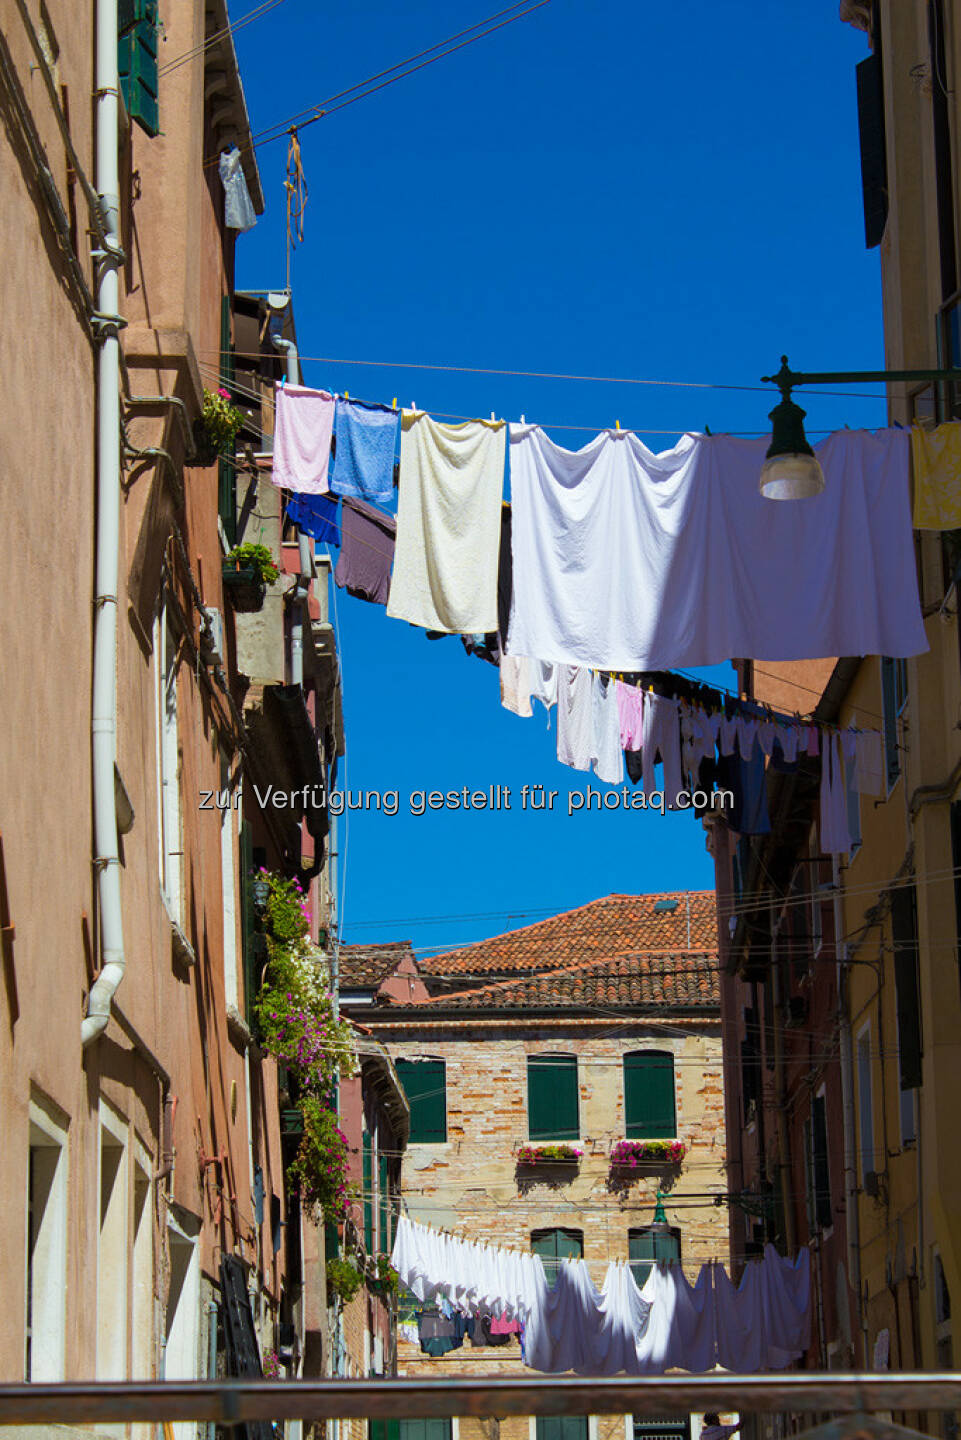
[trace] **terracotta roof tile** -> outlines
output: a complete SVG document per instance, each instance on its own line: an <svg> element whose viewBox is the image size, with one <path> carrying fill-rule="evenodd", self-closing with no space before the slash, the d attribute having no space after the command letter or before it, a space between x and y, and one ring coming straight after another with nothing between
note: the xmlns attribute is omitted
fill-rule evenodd
<svg viewBox="0 0 961 1440"><path fill-rule="evenodd" d="M418 968L429 984L434 976L492 977L516 975L522 971L537 972L611 955L652 951L717 952L716 899L713 891L634 895L611 895L520 929L502 934L463 948L419 960ZM658 903L676 901L674 909L656 909Z"/></svg>
<svg viewBox="0 0 961 1440"><path fill-rule="evenodd" d="M460 1010L464 1009L489 1011L548 1008L579 1009L583 1007L713 1009L719 1008L718 958L716 952L630 952L578 962L536 973L464 990L436 994L416 1009Z"/></svg>
<svg viewBox="0 0 961 1440"><path fill-rule="evenodd" d="M340 945L338 953L341 990L347 990L375 988L392 974L406 956L414 957L410 941L370 944L352 944Z"/></svg>

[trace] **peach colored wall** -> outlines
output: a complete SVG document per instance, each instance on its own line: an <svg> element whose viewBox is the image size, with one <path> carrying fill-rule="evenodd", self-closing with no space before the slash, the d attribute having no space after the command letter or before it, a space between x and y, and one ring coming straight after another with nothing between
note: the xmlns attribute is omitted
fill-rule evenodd
<svg viewBox="0 0 961 1440"><path fill-rule="evenodd" d="M0 337L6 389L0 444L7 482L0 493L0 523L10 549L0 572L0 646L6 721L0 740L3 841L0 856L0 919L16 929L4 942L0 1010L0 1111L4 1148L0 1211L5 1303L0 1314L0 1380L22 1379L29 1096L33 1085L69 1122L65 1371L85 1379L96 1374L99 1119L101 1097L115 1107L154 1168L160 1165L161 1087L153 1067L115 1020L86 1055L80 1051L80 1023L98 952L91 828L90 713L95 437L95 354L67 296L60 259L25 159L12 141L12 122L0 135L0 201L8 284ZM157 599L160 553L177 503L164 467L133 462L126 475L120 558L117 762L137 817L123 844L121 883L127 966L115 1003L168 1073L178 1102L173 1175L150 1192L157 1232L152 1288L165 1298L164 1191L199 1222L202 1273L214 1278L224 1251L260 1264L271 1304L279 1298L282 1262L270 1245L269 1196L283 1193L275 1065L251 1061L256 1160L264 1169L266 1224L258 1237L251 1194L246 1061L227 1031L225 988L220 813L198 810L200 790L220 786L218 736L231 734L226 706L198 678L189 642L182 655L178 683L184 846L184 930L197 958L194 967L176 961L159 882L154 658L149 652L149 623ZM122 336L134 393L177 393L195 415L201 400L196 354L216 355L230 261L221 240L219 188L203 173L203 65L184 65L161 80L162 135L152 139L133 127L127 162L139 174L140 194L124 237L130 257L120 307L131 323ZM93 7L47 1L59 45L59 81L69 89L74 143L92 180L90 110ZM222 609L216 470L182 471L186 501L178 519L205 601ZM69 211L63 147L14 6L4 4L3 33ZM179 463L184 446L176 413L131 416L128 432L134 445L163 445ZM203 39L204 11L189 0L170 0L163 8L169 55ZM85 252L87 219L78 191L78 245ZM235 939L240 967L238 876ZM181 582L177 594L189 615L188 593Z"/></svg>

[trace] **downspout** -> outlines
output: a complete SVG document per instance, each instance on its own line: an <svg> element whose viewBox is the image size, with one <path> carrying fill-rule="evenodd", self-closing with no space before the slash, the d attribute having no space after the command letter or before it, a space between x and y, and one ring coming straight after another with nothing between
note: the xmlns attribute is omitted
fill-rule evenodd
<svg viewBox="0 0 961 1440"><path fill-rule="evenodd" d="M217 1378L218 1318L219 1309L217 1300L211 1296L207 1303L208 1335L208 1352L207 1363L208 1379L214 1382ZM216 1440L217 1421L207 1421L207 1428L208 1440Z"/></svg>
<svg viewBox="0 0 961 1440"><path fill-rule="evenodd" d="M118 0L98 0L96 14L96 179L104 233L102 249L96 253L98 329L96 586L93 655L92 733L92 776L95 850L94 865L98 877L102 967L88 997L87 1014L81 1026L81 1044L87 1046L107 1028L112 998L123 978L125 970L114 776L117 726L116 684L120 506L120 424L119 265L122 258L119 212L118 149Z"/></svg>
<svg viewBox="0 0 961 1440"><path fill-rule="evenodd" d="M307 613L308 589L312 568L309 539L303 531L298 530L299 560L299 572L296 585L288 592L288 599L295 608L292 614L290 660L291 672L290 683L303 686L303 639ZM299 354L295 342L274 335L273 345L286 353L287 377L291 384L300 384Z"/></svg>

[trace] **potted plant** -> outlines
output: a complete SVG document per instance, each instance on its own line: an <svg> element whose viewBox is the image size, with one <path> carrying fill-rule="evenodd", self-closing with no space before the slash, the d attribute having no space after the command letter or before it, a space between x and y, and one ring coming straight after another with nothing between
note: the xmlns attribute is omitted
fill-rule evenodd
<svg viewBox="0 0 961 1440"><path fill-rule="evenodd" d="M610 1158L610 1168L623 1174L633 1171L646 1171L680 1166L686 1153L686 1145L678 1139L660 1139L640 1140L625 1139L616 1142L612 1147Z"/></svg>
<svg viewBox="0 0 961 1440"><path fill-rule="evenodd" d="M332 1258L327 1261L326 1271L328 1304L332 1304L339 1300L343 1304L349 1303L360 1289L364 1282L364 1276L350 1259Z"/></svg>
<svg viewBox="0 0 961 1440"><path fill-rule="evenodd" d="M369 1279L369 1286L372 1291L387 1296L398 1294L400 1281L398 1273L391 1265L389 1256L383 1252L376 1256L374 1273Z"/></svg>
<svg viewBox="0 0 961 1440"><path fill-rule="evenodd" d="M196 454L194 464L206 467L216 462L220 455L232 449L235 438L244 421L244 413L232 403L230 392L220 386L215 392L204 388L202 414L194 421L193 434Z"/></svg>
<svg viewBox="0 0 961 1440"><path fill-rule="evenodd" d="M235 610L248 613L260 610L264 601L267 587L275 583L279 575L279 570L267 545L244 543L233 548L224 559L222 569L224 589L229 594Z"/></svg>
<svg viewBox="0 0 961 1440"><path fill-rule="evenodd" d="M526 1144L519 1147L517 1154L517 1162L521 1167L540 1164L565 1165L577 1165L584 1153L581 1147L565 1142L554 1142L541 1144Z"/></svg>

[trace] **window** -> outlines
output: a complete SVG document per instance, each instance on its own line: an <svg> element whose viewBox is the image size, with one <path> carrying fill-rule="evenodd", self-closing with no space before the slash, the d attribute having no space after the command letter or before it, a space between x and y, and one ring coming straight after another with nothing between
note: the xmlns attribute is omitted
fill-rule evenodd
<svg viewBox="0 0 961 1440"><path fill-rule="evenodd" d="M444 1060L414 1060L401 1058L394 1062L410 1106L410 1143L441 1143L447 1140L446 1111L446 1068Z"/></svg>
<svg viewBox="0 0 961 1440"><path fill-rule="evenodd" d="M397 1422L389 1421L379 1423L386 1428L379 1431L375 1428L379 1422L371 1421L371 1440L393 1440L391 1425L399 1424L399 1440L452 1440L452 1420L446 1416L422 1419L401 1419Z"/></svg>
<svg viewBox="0 0 961 1440"><path fill-rule="evenodd" d="M154 652L156 671L157 752L158 760L158 810L160 881L171 917L179 924L182 918L182 820L177 683L177 646L164 605L154 627Z"/></svg>
<svg viewBox="0 0 961 1440"><path fill-rule="evenodd" d="M874 1130L870 1028L869 1024L858 1033L856 1045L859 1150L862 1186L867 1174L874 1170Z"/></svg>
<svg viewBox="0 0 961 1440"><path fill-rule="evenodd" d="M856 65L856 80L865 238L866 247L870 249L879 245L884 232L888 211L888 189L882 63L879 34L875 33L873 53Z"/></svg>
<svg viewBox="0 0 961 1440"><path fill-rule="evenodd" d="M378 1246L380 1251L389 1254L391 1249L391 1242L389 1216L388 1158L382 1151L378 1156Z"/></svg>
<svg viewBox="0 0 961 1440"><path fill-rule="evenodd" d="M661 1226L632 1229L628 1231L630 1268L638 1286L643 1287L657 1261L680 1261L680 1232L674 1229L666 1230Z"/></svg>
<svg viewBox="0 0 961 1440"><path fill-rule="evenodd" d="M225 1004L237 1006L239 994L238 976L236 871L237 867L234 846L234 833L239 821L239 808L235 811L230 802L232 797L229 788L229 762L221 752L220 763L221 796L228 800L221 812L221 873Z"/></svg>
<svg viewBox="0 0 961 1440"><path fill-rule="evenodd" d="M362 1139L362 1179L364 1246L368 1255L373 1254L373 1226L374 1208L373 1185L373 1159L372 1140L370 1134L365 1129Z"/></svg>
<svg viewBox="0 0 961 1440"><path fill-rule="evenodd" d="M529 1055L527 1063L528 1104L528 1133L530 1141L575 1140L580 1136L577 1059L574 1055L556 1054L552 1055Z"/></svg>
<svg viewBox="0 0 961 1440"><path fill-rule="evenodd" d="M155 136L159 133L158 79L158 0L119 0L118 70L124 102L129 116L138 122L148 135Z"/></svg>
<svg viewBox="0 0 961 1440"><path fill-rule="evenodd" d="M535 1440L588 1440L589 1429L587 1416L565 1415L536 1417L535 1426Z"/></svg>
<svg viewBox="0 0 961 1440"><path fill-rule="evenodd" d="M38 1096L30 1099L30 1115L27 1190L27 1235L25 1317L25 1380L38 1382L64 1379L67 1204L67 1119Z"/></svg>
<svg viewBox="0 0 961 1440"><path fill-rule="evenodd" d="M746 1127L755 1120L761 1100L762 1080L760 1046L760 1029L757 1012L754 1008L745 1007L744 1012L745 1035L741 1042L741 1077L743 1112L743 1122Z"/></svg>
<svg viewBox="0 0 961 1440"><path fill-rule="evenodd" d="M228 545L233 546L237 540L236 475L235 467L222 457L218 462L218 513ZM231 298L225 295L221 300L221 383L224 388L231 389L235 378L235 360L231 334Z"/></svg>
<svg viewBox="0 0 961 1440"><path fill-rule="evenodd" d="M905 660L881 657L881 670L883 727L887 786L889 793L900 775L899 720L905 708L907 696L907 666Z"/></svg>
<svg viewBox="0 0 961 1440"><path fill-rule="evenodd" d="M127 1239L128 1202L127 1179L127 1121L101 1100L100 1115L100 1194L97 1283L97 1379L116 1380L126 1378L127 1291L128 1244Z"/></svg>
<svg viewBox="0 0 961 1440"><path fill-rule="evenodd" d="M151 1192L150 1176L152 1169L151 1157L138 1142L134 1171L133 1211L132 1324L131 1378L142 1379L153 1378L153 1219L150 1200Z"/></svg>
<svg viewBox="0 0 961 1440"><path fill-rule="evenodd" d="M862 843L861 808L861 799L860 794L853 783L853 774L846 771L846 791L848 832L851 838L851 844L849 852L849 863L853 860Z"/></svg>
<svg viewBox="0 0 961 1440"><path fill-rule="evenodd" d="M829 1229L833 1227L825 1093L823 1088L812 1100L811 1121L811 1175L813 1194L813 1212L816 1225L818 1229Z"/></svg>
<svg viewBox="0 0 961 1440"><path fill-rule="evenodd" d="M623 1064L625 1119L625 1134L627 1138L676 1138L676 1120L674 1066L673 1053L664 1051L640 1051L625 1054Z"/></svg>
<svg viewBox="0 0 961 1440"><path fill-rule="evenodd" d="M891 911L895 977L900 1082L901 1091L917 1089L922 1083L922 1048L918 961L918 938L915 888L913 884L896 888L891 895Z"/></svg>
<svg viewBox="0 0 961 1440"><path fill-rule="evenodd" d="M582 1231L560 1228L534 1230L531 1235L531 1252L541 1257L549 1284L553 1285L561 1261L566 1258L583 1258L583 1235Z"/></svg>
<svg viewBox="0 0 961 1440"><path fill-rule="evenodd" d="M691 1429L689 1415L656 1417L652 1416L631 1416L629 1440L690 1440Z"/></svg>
<svg viewBox="0 0 961 1440"><path fill-rule="evenodd" d="M172 1206L168 1212L169 1284L166 1314L166 1341L164 1374L166 1380L199 1378L199 1349L200 1275L197 1239L200 1228L199 1220ZM172 1429L175 1440L196 1440L198 1429L197 1422L174 1422Z"/></svg>

